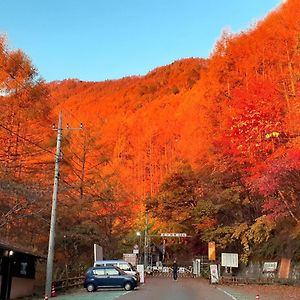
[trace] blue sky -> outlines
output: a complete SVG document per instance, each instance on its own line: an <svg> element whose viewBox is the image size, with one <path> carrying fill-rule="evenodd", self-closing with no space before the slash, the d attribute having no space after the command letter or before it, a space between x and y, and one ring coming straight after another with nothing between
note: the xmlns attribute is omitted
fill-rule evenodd
<svg viewBox="0 0 300 300"><path fill-rule="evenodd" d="M0 32L7 35L8 44L11 49L20 48L27 54L38 69L42 77L49 81L70 78L76 78L89 81L100 81L119 78L130 75L143 75L154 68L171 63L175 60L188 57L208 57L221 33L224 28L228 28L235 32L247 29L251 24L263 17L270 11L280 4L281 0L47 0L1 0L0 5Z"/></svg>

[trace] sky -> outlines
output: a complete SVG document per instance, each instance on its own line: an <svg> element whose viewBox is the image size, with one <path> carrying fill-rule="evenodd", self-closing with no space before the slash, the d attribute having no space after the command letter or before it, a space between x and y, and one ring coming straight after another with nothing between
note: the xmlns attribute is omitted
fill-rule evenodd
<svg viewBox="0 0 300 300"><path fill-rule="evenodd" d="M212 51L216 42L225 28L237 33L248 28L278 6L283 0L25 0L0 0L0 33L6 35L9 49L21 49L26 53L43 78L47 81L75 78L86 81L100 81L134 75L144 75L154 68L169 64L176 60L189 57L208 57Z"/></svg>

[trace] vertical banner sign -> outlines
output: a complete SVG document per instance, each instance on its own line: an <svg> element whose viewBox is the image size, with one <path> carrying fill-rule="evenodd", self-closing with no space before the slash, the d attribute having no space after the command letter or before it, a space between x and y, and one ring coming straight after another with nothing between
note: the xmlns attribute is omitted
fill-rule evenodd
<svg viewBox="0 0 300 300"><path fill-rule="evenodd" d="M137 271L139 272L140 276L140 283L145 283L145 278L144 269L144 265L138 264L137 267Z"/></svg>
<svg viewBox="0 0 300 300"><path fill-rule="evenodd" d="M278 278L283 279L288 279L290 271L291 263L291 259L283 258L282 257L280 264L279 272L278 274Z"/></svg>
<svg viewBox="0 0 300 300"><path fill-rule="evenodd" d="M99 260L103 260L103 248L100 246L96 244L94 244L94 261Z"/></svg>
<svg viewBox="0 0 300 300"><path fill-rule="evenodd" d="M219 281L219 277L217 265L213 264L214 265L210 265L210 275L211 283L218 283Z"/></svg>
<svg viewBox="0 0 300 300"><path fill-rule="evenodd" d="M215 244L215 242L209 242L208 245L208 259L211 261L215 261L216 259Z"/></svg>

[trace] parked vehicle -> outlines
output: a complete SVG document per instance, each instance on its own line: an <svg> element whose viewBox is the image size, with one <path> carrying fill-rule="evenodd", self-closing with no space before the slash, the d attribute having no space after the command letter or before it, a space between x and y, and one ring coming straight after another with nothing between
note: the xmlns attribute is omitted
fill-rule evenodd
<svg viewBox="0 0 300 300"><path fill-rule="evenodd" d="M133 275L126 274L123 270L115 266L99 266L89 268L86 274L84 282L84 288L86 288L88 292L92 292L100 288L123 288L127 291L131 290L137 287L140 283L139 278Z"/></svg>
<svg viewBox="0 0 300 300"><path fill-rule="evenodd" d="M116 266L125 272L125 273L139 277L139 274L134 266L130 263L126 261L122 260L98 260L94 262L94 267L99 266Z"/></svg>

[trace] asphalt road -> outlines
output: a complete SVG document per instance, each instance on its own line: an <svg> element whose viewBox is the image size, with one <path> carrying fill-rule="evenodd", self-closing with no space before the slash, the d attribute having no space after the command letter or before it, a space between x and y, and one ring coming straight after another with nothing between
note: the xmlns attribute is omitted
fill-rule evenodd
<svg viewBox="0 0 300 300"><path fill-rule="evenodd" d="M200 278L195 279L189 278L179 278L176 283L170 278L157 278L147 277L147 281L145 285L140 286L137 290L127 292L123 289L99 290L97 292L89 293L84 288L75 288L67 294L58 294L57 300L143 300L216 300L255 300L258 294L260 300L300 300L300 288L291 286L269 285L213 285L209 284L208 280ZM42 300L45 298L28 298L25 300L34 299Z"/></svg>
<svg viewBox="0 0 300 300"><path fill-rule="evenodd" d="M229 300L233 298L222 291L215 286L210 284L206 281L197 279L187 278L180 278L176 281L170 278L152 278L148 279L147 283L139 289L118 298L118 300L186 300Z"/></svg>
<svg viewBox="0 0 300 300"><path fill-rule="evenodd" d="M56 298L59 300L106 300L231 300L251 300L255 299L255 295L250 297L222 287L223 286L213 285L209 284L207 280L202 279L184 278L179 278L176 282L171 278L147 278L146 284L142 285L136 290L128 292L121 289L113 290L99 290L90 294L86 290L81 289L74 293L67 295L60 295Z"/></svg>

